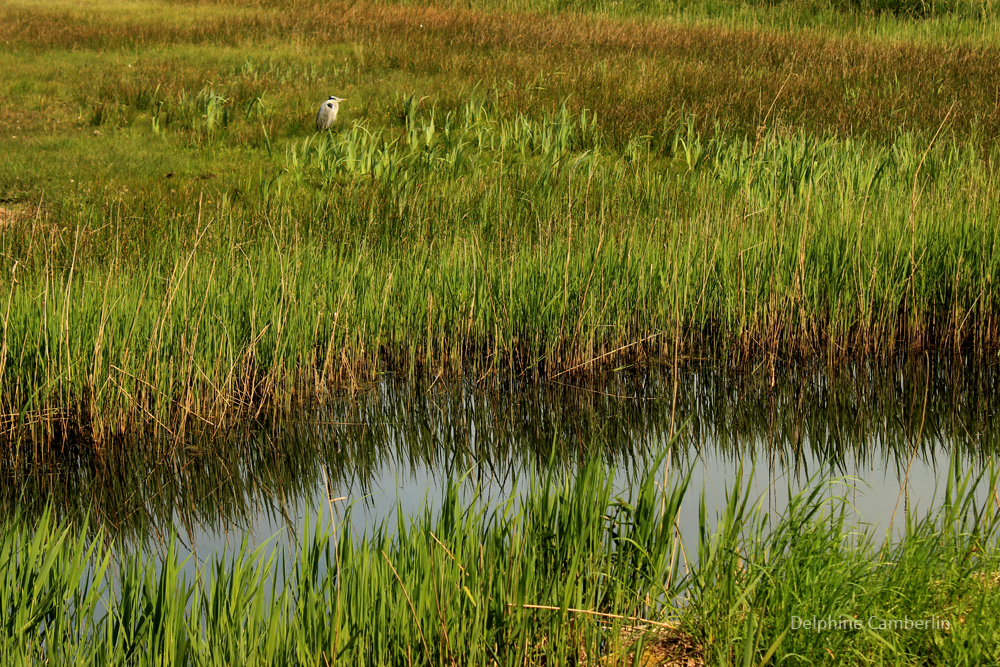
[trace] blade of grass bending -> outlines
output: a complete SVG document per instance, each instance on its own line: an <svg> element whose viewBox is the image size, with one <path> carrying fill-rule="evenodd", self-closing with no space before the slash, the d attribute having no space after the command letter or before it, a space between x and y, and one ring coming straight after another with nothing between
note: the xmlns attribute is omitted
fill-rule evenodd
<svg viewBox="0 0 1000 667"><path fill-rule="evenodd" d="M764 667L771 659L781 644L791 628L786 628L776 639L772 644L760 662L759 662L757 667Z"/></svg>
<svg viewBox="0 0 1000 667"><path fill-rule="evenodd" d="M415 623L421 638L428 660L432 657L418 617L411 599L396 569L386 554L384 549L381 554L391 569L404 594L410 608Z"/></svg>

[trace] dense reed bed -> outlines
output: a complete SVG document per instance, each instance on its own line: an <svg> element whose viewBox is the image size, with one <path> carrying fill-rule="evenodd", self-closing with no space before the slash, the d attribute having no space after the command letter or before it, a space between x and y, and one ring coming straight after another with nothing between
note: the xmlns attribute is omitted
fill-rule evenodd
<svg viewBox="0 0 1000 667"><path fill-rule="evenodd" d="M492 120L483 106L469 106L463 114L441 120L416 118L401 142L355 127L344 135L306 140L288 147L284 172L260 183L260 204L223 198L147 212L144 203L120 199L101 209L85 209L72 228L57 231L40 218L26 219L6 247L20 259L6 296L0 373L5 433L30 432L33 441L81 436L100 441L152 426L179 436L193 419L219 428L262 409L286 409L390 372L426 376L553 378L631 365L706 356L735 369L819 356L833 365L855 356L889 359L903 353L992 354L998 347L998 182L978 152L948 141L921 151L905 136L883 150L844 141L770 135L756 144L726 137L705 140L685 124L663 148L638 144L627 154L607 153L592 136L587 115L574 119L567 110L543 122ZM150 223L137 233L131 227L136 218ZM300 197L316 181L317 197Z"/></svg>
<svg viewBox="0 0 1000 667"><path fill-rule="evenodd" d="M249 417L270 415L363 386L386 373L431 379L550 380L622 368L711 359L721 367L750 370L813 357L830 363L924 352L992 358L997 349L998 195L994 45L958 12L930 18L846 8L841 14L877 20L887 33L869 42L844 23L781 31L664 19L665 7L624 17L595 6L587 15L519 8L354 4L337 13L324 3L240 6L225 3L79 10L20 2L0 9L4 92L14 102L0 109L6 158L0 171L0 291L0 438L20 449L57 443L108 444L138 433L181 440L194 424L220 432ZM334 132L317 136L310 127L315 105L333 89L350 99ZM941 45L958 34L961 47Z"/></svg>
<svg viewBox="0 0 1000 667"><path fill-rule="evenodd" d="M998 480L961 474L953 465L941 506L925 517L900 516L906 532L880 537L853 516L832 481L817 483L793 498L781 516L768 516L741 485L730 490L725 507L712 519L703 503L699 534L686 545L674 526L679 506L695 494L680 477L661 487L656 466L629 498L612 498L607 470L592 462L573 479L533 475L521 500L490 509L451 484L438 514L419 513L361 537L336 527L317 526L303 533L297 554L245 547L204 564L191 579L178 576L181 565L172 548L160 567L101 538L87 543L46 517L28 526L9 516L0 532L0 653L7 664L141 665L526 664L651 664L669 657L693 659L695 664L764 664L798 660L804 664L980 664L997 646L997 507L985 493Z"/></svg>

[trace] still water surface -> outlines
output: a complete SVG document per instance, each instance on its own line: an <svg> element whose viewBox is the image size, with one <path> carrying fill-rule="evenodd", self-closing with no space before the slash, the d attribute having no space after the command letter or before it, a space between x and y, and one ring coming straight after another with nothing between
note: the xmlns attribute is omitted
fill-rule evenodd
<svg viewBox="0 0 1000 667"><path fill-rule="evenodd" d="M193 553L192 566L247 540L251 547L270 539L280 549L294 543L307 518L349 523L360 534L385 522L387 529L425 504L432 508L450 480L462 479L466 494L480 493L489 503L499 504L524 491L530 470L570 473L588 459L602 458L623 497L659 459L656 474L672 479L690 470L692 483L680 517L682 534L692 541L697 529L699 497L703 494L711 516L722 505L742 466L751 493L773 517L782 511L788 495L819 479L843 478L827 492L847 496L862 520L883 530L901 527L906 509L922 513L939 503L952 459L966 472L989 469L999 442L993 423L1000 395L1000 371L995 364L931 363L919 361L874 367L856 366L833 372L805 367L739 375L708 367L673 372L624 373L596 382L481 387L470 383L423 386L387 379L291 419L254 424L239 432L200 435L184 444L142 441L119 451L67 446L59 455L5 462L0 497L8 513L16 509L30 517L50 502L62 516L103 530L124 546L163 553L171 535L177 533L182 553ZM982 502L991 501L994 490L982 488Z"/></svg>

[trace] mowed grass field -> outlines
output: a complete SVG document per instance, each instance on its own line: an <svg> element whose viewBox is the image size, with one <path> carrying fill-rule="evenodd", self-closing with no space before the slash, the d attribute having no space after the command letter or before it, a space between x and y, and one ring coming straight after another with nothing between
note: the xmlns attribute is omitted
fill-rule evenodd
<svg viewBox="0 0 1000 667"><path fill-rule="evenodd" d="M7 442L104 442L150 430L178 437L191 427L221 429L250 416L281 411L364 385L385 372L426 379L543 380L637 366L708 360L742 371L808 358L829 362L919 353L976 355L994 362L1000 345L997 141L1000 118L1000 59L993 3L830 2L766 4L567 3L5 2L0 5L0 431ZM347 98L334 129L319 135L312 126L319 103L332 93Z"/></svg>

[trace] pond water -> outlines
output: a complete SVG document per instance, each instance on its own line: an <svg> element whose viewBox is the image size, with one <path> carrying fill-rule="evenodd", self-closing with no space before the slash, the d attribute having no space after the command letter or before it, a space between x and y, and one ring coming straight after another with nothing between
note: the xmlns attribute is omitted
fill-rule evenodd
<svg viewBox="0 0 1000 667"><path fill-rule="evenodd" d="M680 371L624 372L595 381L479 386L469 383L419 385L388 378L290 419L260 422L227 434L202 434L183 444L146 441L97 453L90 448L67 446L57 455L34 457L23 451L5 461L0 494L5 511L34 516L49 502L63 516L102 530L123 545L163 552L174 532L194 564L247 539L251 547L271 538L280 548L295 542L307 517L344 522L348 505L352 530L361 533L415 512L426 502L432 509L449 479L462 478L467 494L478 491L490 503L499 503L524 490L530 470L571 472L588 459L603 459L618 491L625 496L644 472L659 460L658 474L672 480L690 470L692 484L680 517L683 535L696 534L699 498L703 493L711 515L722 505L742 466L751 493L772 516L781 512L789 494L818 479L845 477L827 493L846 495L864 521L884 529L901 527L905 510L922 512L939 503L952 459L966 472L988 469L999 441L993 424L1000 398L1000 368L982 361L937 363L916 360L876 366L857 365L833 371L805 366L742 375L707 366ZM983 502L996 492L982 488Z"/></svg>

